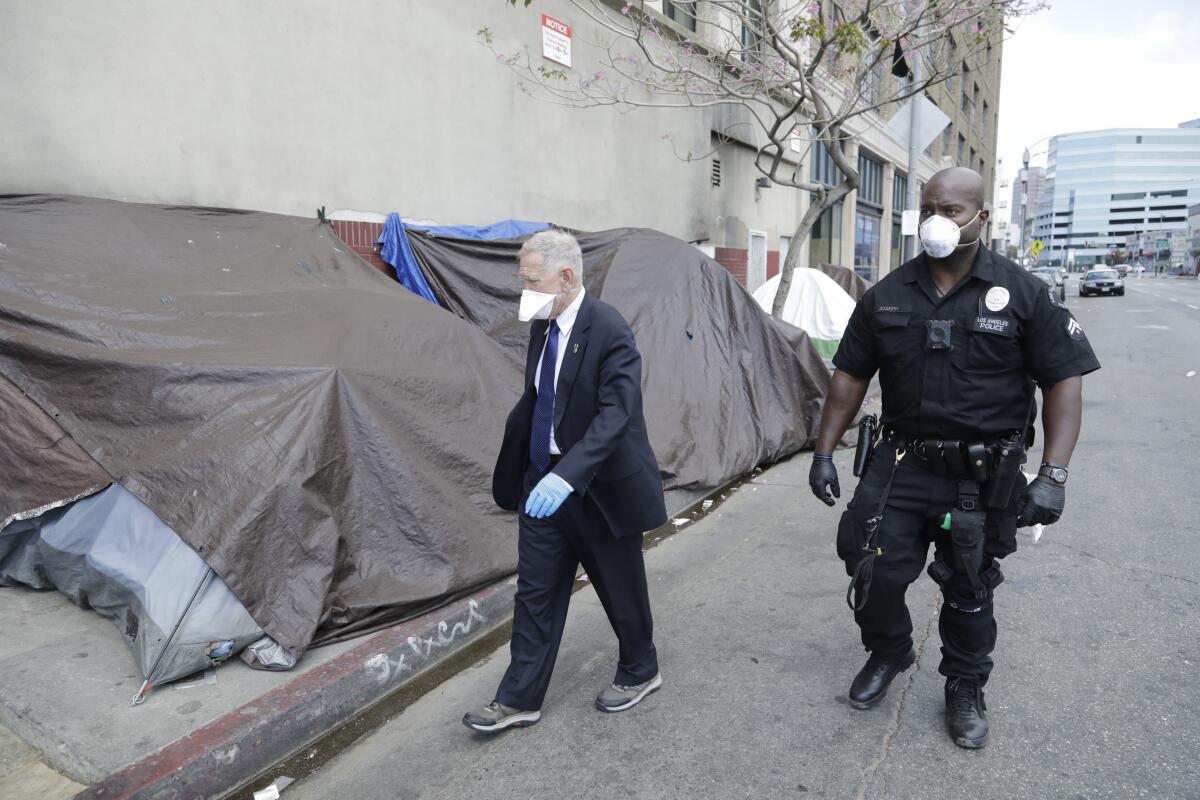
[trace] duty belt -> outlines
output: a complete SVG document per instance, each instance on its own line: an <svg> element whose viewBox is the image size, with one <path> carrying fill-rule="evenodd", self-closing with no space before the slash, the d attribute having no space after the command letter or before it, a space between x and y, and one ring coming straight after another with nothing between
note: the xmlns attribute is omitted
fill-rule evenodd
<svg viewBox="0 0 1200 800"><path fill-rule="evenodd" d="M909 437L889 427L883 429L881 438L898 449L905 451L937 475L972 479L980 483L985 482L991 474L992 463L996 448L996 442L976 441L972 442L954 439Z"/></svg>

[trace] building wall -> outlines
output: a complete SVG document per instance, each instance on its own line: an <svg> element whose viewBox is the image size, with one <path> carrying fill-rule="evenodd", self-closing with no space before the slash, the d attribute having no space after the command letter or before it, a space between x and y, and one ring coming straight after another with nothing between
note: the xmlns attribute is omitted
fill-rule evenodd
<svg viewBox="0 0 1200 800"><path fill-rule="evenodd" d="M1189 205L1200 201L1200 129L1177 128L1173 129L1126 128L1059 135L1050 140L1045 186L1033 232L1048 245L1041 258L1050 263L1064 263L1067 249L1074 250L1077 265L1084 266L1100 262L1114 249L1124 246L1129 237L1147 231L1186 231Z"/></svg>
<svg viewBox="0 0 1200 800"><path fill-rule="evenodd" d="M0 37L0 192L43 192L92 195L132 201L246 208L309 216L319 207L368 209L447 223L482 224L513 216L593 230L622 226L650 226L722 253L734 271L753 230L767 233L767 276L778 270L782 245L809 206L808 193L777 186L756 190L752 148L732 141L713 154L722 164L721 186L712 186L713 132L726 129L718 111L705 109L570 109L533 100L475 33L490 27L498 52L540 51L541 11L574 27L574 77L589 75L599 67L600 30L567 0L538 0L528 9L493 0L420 3L356 0L333 6L310 0L179 0L167 6L153 0L95 3L41 0L7 4ZM892 253L892 180L906 170L906 149L884 132L879 118L857 118L849 127L866 153L884 165L883 207L875 277L899 265ZM980 87L989 104L989 119L955 123L971 137L985 173L992 171L999 62L999 45L993 62L980 73ZM853 266L858 192L842 203L842 265ZM338 221L342 235L369 258L369 235L345 220ZM921 159L917 179L922 184L939 166L933 146ZM949 93L938 102L953 117L961 116ZM798 242L800 265L808 265L809 245Z"/></svg>
<svg viewBox="0 0 1200 800"><path fill-rule="evenodd" d="M689 240L707 235L708 165L674 155L706 151L710 128L704 110L648 109L622 115L613 109L565 109L526 97L511 72L475 37L480 27L493 29L499 51L540 50L540 10L575 26L575 73L597 69L596 34L566 0L539 0L535 8L512 8L500 0L395 3L390 0L360 0L334 5L308 0L180 0L167 5L151 0L85 3L40 0L6 4L0 32L0 190L8 192L66 192L141 201L249 208L308 216L319 206L365 208L457 223L482 224L513 216L596 230L630 224L654 227Z"/></svg>

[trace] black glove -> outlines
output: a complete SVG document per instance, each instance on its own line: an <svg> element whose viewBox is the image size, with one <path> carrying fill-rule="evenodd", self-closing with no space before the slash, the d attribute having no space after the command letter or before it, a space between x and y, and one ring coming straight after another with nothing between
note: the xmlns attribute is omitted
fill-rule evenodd
<svg viewBox="0 0 1200 800"><path fill-rule="evenodd" d="M835 503L835 498L840 498L840 489L837 470L832 461L828 459L814 458L809 472L809 485L814 495L828 506L833 507Z"/></svg>
<svg viewBox="0 0 1200 800"><path fill-rule="evenodd" d="M1018 519L1018 528L1038 524L1050 525L1059 520L1063 512L1065 504L1065 487L1048 479L1039 478L1031 482L1026 489Z"/></svg>

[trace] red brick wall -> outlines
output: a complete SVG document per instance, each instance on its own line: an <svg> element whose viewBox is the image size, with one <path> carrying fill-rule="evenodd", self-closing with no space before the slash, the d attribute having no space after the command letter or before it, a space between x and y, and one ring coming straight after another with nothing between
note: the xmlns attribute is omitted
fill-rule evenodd
<svg viewBox="0 0 1200 800"><path fill-rule="evenodd" d="M734 248L714 247L714 259L723 266L744 286L746 285L747 273L748 250L743 248ZM767 251L767 276L768 280L780 272L780 256L779 251Z"/></svg>
<svg viewBox="0 0 1200 800"><path fill-rule="evenodd" d="M373 266L390 277L395 278L395 273L392 267L381 260L378 256L375 243L384 228L382 223L342 220L333 220L332 223L336 232L343 242Z"/></svg>
<svg viewBox="0 0 1200 800"><path fill-rule="evenodd" d="M743 286L746 284L748 251L742 248L736 248L714 247L714 259L727 269Z"/></svg>

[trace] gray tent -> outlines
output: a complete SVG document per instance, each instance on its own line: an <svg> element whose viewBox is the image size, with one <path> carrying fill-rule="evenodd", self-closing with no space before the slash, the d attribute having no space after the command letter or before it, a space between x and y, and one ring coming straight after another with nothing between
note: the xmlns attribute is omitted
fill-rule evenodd
<svg viewBox="0 0 1200 800"><path fill-rule="evenodd" d="M0 467L0 581L54 587L112 617L126 634L147 679L155 683L211 663L263 631L269 637L255 658L287 664L310 646L355 636L428 611L513 572L516 525L491 502L490 476L507 412L519 395L522 374L514 316L519 289L512 260L518 243L461 243L426 236L414 244L445 307L420 299L363 262L318 221L222 209L142 205L75 197L0 196ZM590 289L629 318L643 352L647 418L672 508L811 442L828 375L802 331L770 321L726 272L681 241L649 231L613 231L584 237Z"/></svg>

